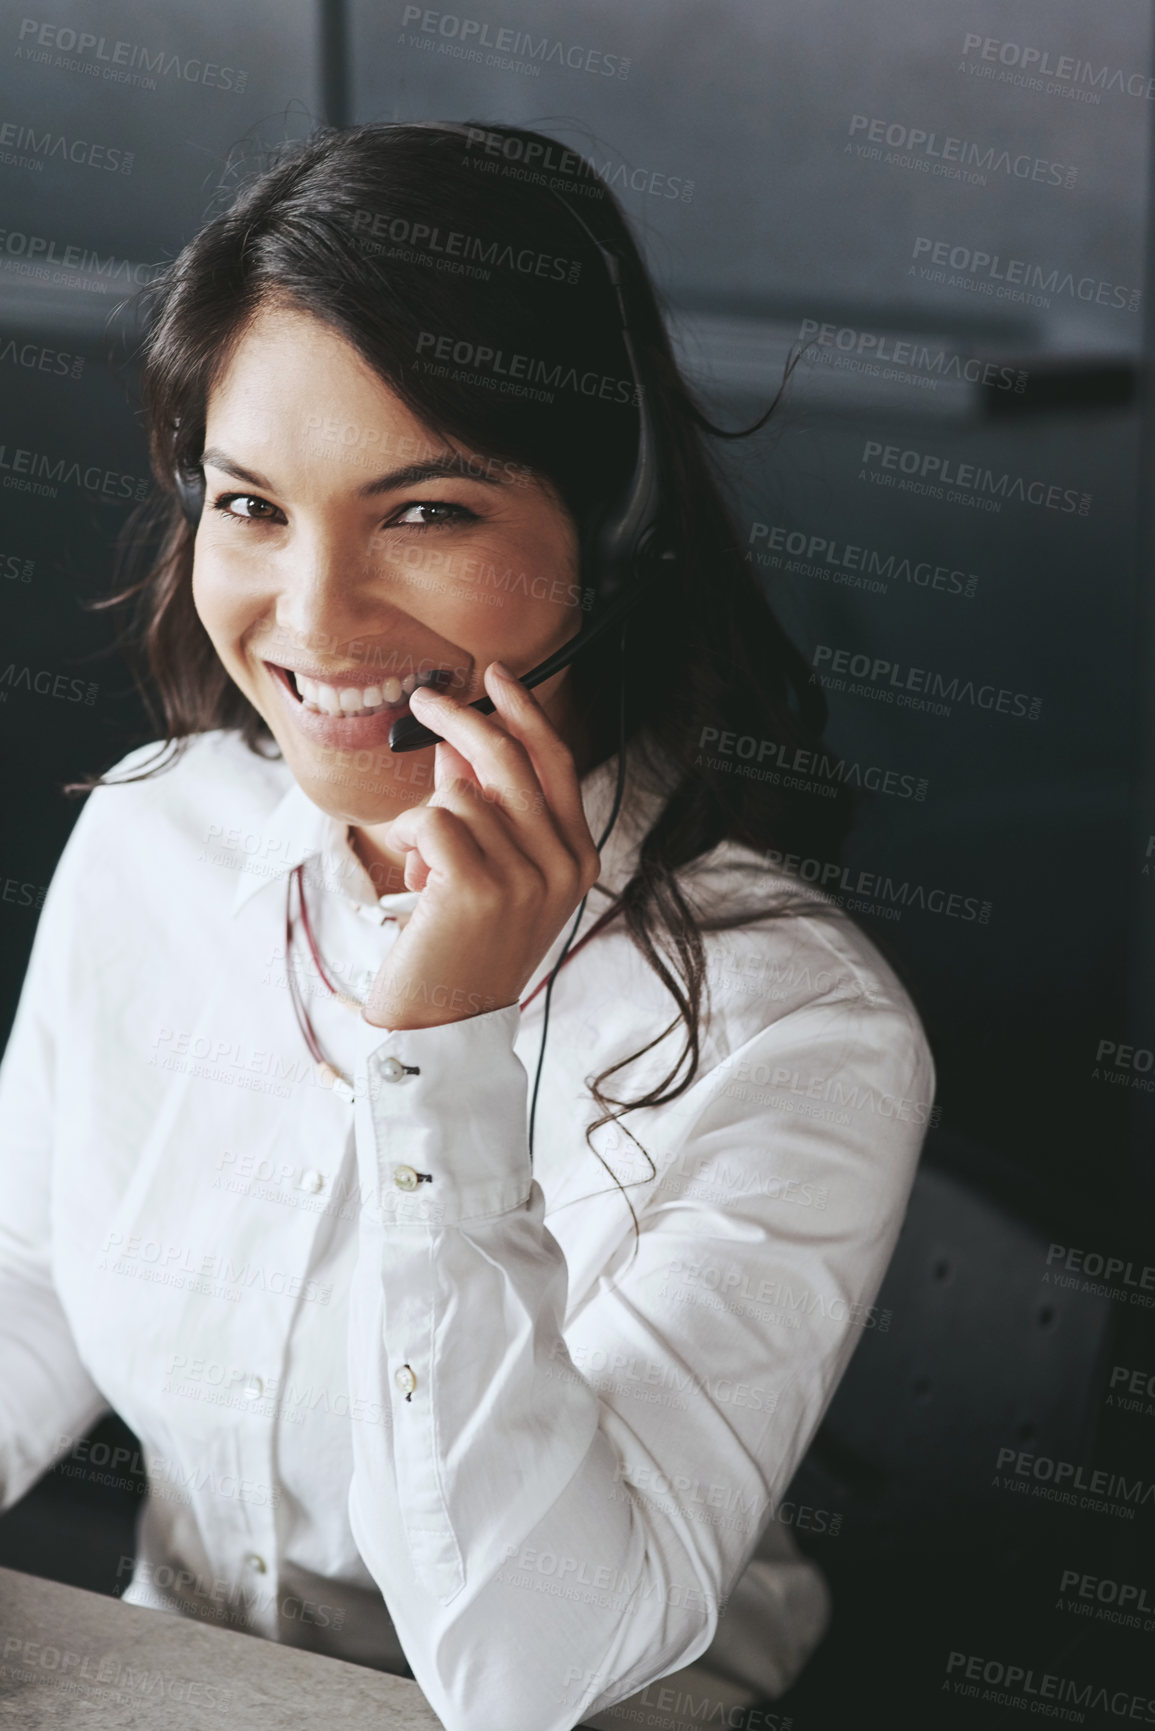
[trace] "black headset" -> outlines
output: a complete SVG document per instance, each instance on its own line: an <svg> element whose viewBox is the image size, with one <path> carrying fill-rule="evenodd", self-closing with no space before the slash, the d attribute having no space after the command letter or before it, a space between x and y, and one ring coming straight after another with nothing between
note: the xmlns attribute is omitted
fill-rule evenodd
<svg viewBox="0 0 1155 1731"><path fill-rule="evenodd" d="M676 559L673 549L659 544L659 522L662 504L657 432L649 397L642 380L623 291L620 256L613 246L600 239L565 197L552 188L553 194L599 252L615 296L623 345L628 359L639 412L638 446L632 475L620 497L582 537L581 571L593 579L594 603L592 619L567 643L519 679L529 689L564 669L614 625L620 625L619 734L615 796L608 822L596 844L600 853L618 817L624 792L626 747L626 641L630 614L656 574ZM536 1108L544 1058L553 985L574 940L588 901L588 891L578 908L565 943L549 975L545 993L542 1036L534 1082L529 1125L530 1158L532 1163ZM199 523L205 500L204 472L198 467L175 470L172 480L183 514L194 530ZM424 748L442 738L410 714L399 718L390 729L389 748L394 753ZM480 713L493 713L495 705L487 695L468 705ZM467 128L451 123L416 123L467 136Z"/></svg>
<svg viewBox="0 0 1155 1731"><path fill-rule="evenodd" d="M177 468L173 474L174 488L185 519L195 531L202 515L205 496L205 484L203 471L199 468L189 470Z"/></svg>

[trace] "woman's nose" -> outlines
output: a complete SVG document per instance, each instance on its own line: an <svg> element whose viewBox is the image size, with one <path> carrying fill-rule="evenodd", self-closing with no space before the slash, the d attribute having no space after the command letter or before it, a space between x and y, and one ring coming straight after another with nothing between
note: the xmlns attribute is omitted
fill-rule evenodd
<svg viewBox="0 0 1155 1731"><path fill-rule="evenodd" d="M340 647L371 630L380 631L397 608L391 604L387 586L373 582L373 569L364 548L354 548L335 539L311 537L299 539L287 550L278 575L275 612L277 627L289 638L320 653L337 653Z"/></svg>

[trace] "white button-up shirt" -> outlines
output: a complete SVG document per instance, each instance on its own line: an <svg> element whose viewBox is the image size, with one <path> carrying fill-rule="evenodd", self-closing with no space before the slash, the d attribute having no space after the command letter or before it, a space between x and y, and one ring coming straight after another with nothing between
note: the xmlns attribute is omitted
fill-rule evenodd
<svg viewBox="0 0 1155 1731"><path fill-rule="evenodd" d="M617 921L566 962L554 987L531 1165L527 1114L546 997L423 1030L384 1031L326 989L298 935L285 960L288 874L304 862L312 924L325 968L351 999L363 999L417 892L377 897L340 824L310 804L283 765L218 732L197 738L170 772L90 796L51 883L0 1084L0 1504L11 1505L55 1459L100 1477L80 1438L103 1411L114 1408L141 1439L150 1486L128 1598L414 1676L449 1731L633 1727L643 1701L748 1703L781 1692L821 1636L829 1609L822 1575L793 1548L781 1499L863 1330L888 1326L874 1301L898 1232L931 1106L934 1072L916 1013L888 966L850 921L824 906L705 937L710 1000L697 1076L679 1098L584 1135L599 1113L586 1082L651 1042L674 1018L674 1003ZM681 875L699 910L782 903L802 887L728 842ZM578 937L626 880L662 797L631 776ZM678 1028L604 1084L632 1099L664 1078L682 1045ZM285 987L293 965L323 1052L353 1082L353 1100L319 1080ZM617 766L610 759L581 783L594 837L609 813ZM526 991L543 979L562 947L563 930Z"/></svg>

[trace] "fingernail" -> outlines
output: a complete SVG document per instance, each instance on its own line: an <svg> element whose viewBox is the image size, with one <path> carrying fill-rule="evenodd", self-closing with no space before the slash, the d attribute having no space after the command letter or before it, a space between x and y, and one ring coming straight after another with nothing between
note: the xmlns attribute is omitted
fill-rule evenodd
<svg viewBox="0 0 1155 1731"><path fill-rule="evenodd" d="M493 671L501 678L512 683L516 683L515 677L502 661L496 660L491 663Z"/></svg>

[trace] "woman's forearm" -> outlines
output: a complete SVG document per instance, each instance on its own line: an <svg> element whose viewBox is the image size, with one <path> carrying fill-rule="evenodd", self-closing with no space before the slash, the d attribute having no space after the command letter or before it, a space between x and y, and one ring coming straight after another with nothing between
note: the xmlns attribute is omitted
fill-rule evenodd
<svg viewBox="0 0 1155 1731"><path fill-rule="evenodd" d="M566 1256L544 1221L545 1196L531 1176L525 1139L525 1073L512 1048L516 1008L443 1028L387 1035L363 1069L357 1139L361 1187L371 1199L363 1214L350 1318L350 1388L389 1412L389 1429L356 1435L350 1511L356 1541L388 1604L416 1676L450 1731L493 1725L562 1731L703 1654L770 1509L785 1488L849 1356L889 1255L922 1133L898 1134L884 1180L867 1156L877 1120L864 1106L870 1089L921 1097L930 1091L925 1056L897 1015L879 1009L848 1052L846 1008L817 1006L761 1033L741 1056L755 1070L838 1074L863 1103L835 1135L780 1103L755 1114L723 1064L666 1119L661 1167L635 1248L629 1213L609 1178L601 1206L616 1211L597 1273L577 1309L568 1300ZM811 1179L833 1206L783 1208L785 1180ZM734 1166L775 1176L775 1183L735 1189ZM390 1057L420 1069L391 1081ZM665 1398L638 1399L628 1380Z"/></svg>

